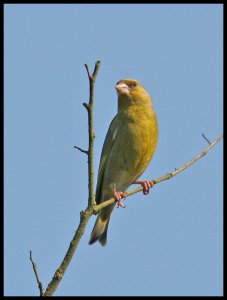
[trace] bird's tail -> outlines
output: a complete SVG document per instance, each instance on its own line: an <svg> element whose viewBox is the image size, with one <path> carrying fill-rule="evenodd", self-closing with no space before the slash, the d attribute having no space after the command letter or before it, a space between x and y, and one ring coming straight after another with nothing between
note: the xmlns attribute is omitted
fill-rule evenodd
<svg viewBox="0 0 227 300"><path fill-rule="evenodd" d="M107 241L107 232L110 218L110 214L107 218L103 218L103 215L101 214L99 214L96 221L93 229L91 235L89 242L90 245L94 243L99 240L100 244L103 246L105 246Z"/></svg>

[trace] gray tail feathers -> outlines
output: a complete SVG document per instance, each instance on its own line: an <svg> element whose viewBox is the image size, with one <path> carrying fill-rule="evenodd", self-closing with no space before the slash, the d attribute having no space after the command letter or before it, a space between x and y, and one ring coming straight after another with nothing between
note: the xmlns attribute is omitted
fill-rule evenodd
<svg viewBox="0 0 227 300"><path fill-rule="evenodd" d="M99 216L98 216L93 229L91 235L89 242L90 245L94 243L99 240L100 244L103 246L105 246L107 241L107 233L110 217L110 215L107 219L103 219L101 215Z"/></svg>

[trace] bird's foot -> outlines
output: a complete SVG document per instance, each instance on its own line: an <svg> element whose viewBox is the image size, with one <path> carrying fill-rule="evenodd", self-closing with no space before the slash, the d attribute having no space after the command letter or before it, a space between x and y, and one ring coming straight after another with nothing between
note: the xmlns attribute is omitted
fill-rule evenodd
<svg viewBox="0 0 227 300"><path fill-rule="evenodd" d="M151 181L134 181L133 184L140 184L143 188L143 194L145 195L149 194L149 189L153 187L153 182Z"/></svg>
<svg viewBox="0 0 227 300"><path fill-rule="evenodd" d="M123 192L117 192L115 186L114 186L112 190L113 190L114 197L116 200L118 204L118 208L120 205L120 207L125 208L125 206L121 200L121 199L126 198L126 194Z"/></svg>

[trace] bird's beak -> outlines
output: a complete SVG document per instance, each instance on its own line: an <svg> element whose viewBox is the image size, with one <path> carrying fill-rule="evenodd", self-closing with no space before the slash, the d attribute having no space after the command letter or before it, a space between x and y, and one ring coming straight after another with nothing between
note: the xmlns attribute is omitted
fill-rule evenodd
<svg viewBox="0 0 227 300"><path fill-rule="evenodd" d="M129 94L129 87L124 83L120 83L115 86L115 87L117 91L118 94Z"/></svg>

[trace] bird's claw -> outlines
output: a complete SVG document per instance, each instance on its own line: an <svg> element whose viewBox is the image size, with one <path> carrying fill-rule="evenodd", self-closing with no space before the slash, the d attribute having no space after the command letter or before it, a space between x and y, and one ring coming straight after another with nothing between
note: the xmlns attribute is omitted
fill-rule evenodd
<svg viewBox="0 0 227 300"><path fill-rule="evenodd" d="M120 205L120 207L125 208L125 206L121 200L121 199L126 198L126 194L123 192L117 192L115 188L113 190L114 196L118 204L118 208Z"/></svg>
<svg viewBox="0 0 227 300"><path fill-rule="evenodd" d="M145 195L149 194L150 189L149 191L149 189L153 187L153 182L151 181L134 181L133 184L141 184L141 185L143 188L143 194Z"/></svg>

